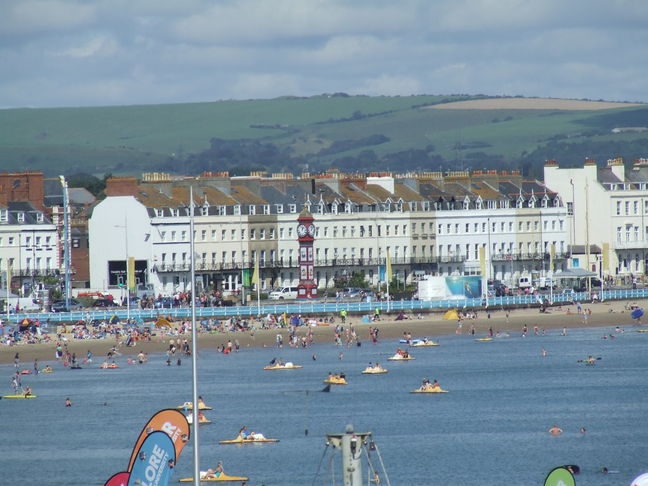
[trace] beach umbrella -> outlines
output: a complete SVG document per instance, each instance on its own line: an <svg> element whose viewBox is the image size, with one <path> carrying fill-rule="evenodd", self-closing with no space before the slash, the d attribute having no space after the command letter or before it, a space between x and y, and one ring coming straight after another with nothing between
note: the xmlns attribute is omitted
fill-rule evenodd
<svg viewBox="0 0 648 486"><path fill-rule="evenodd" d="M634 310L633 310L631 314L631 317L634 319L639 319L644 315L644 311L642 308L638 308Z"/></svg>
<svg viewBox="0 0 648 486"><path fill-rule="evenodd" d="M109 320L110 325L111 324L115 324L120 322L120 320L118 316L116 315L112 315Z"/></svg>
<svg viewBox="0 0 648 486"><path fill-rule="evenodd" d="M32 323L33 322L29 319L25 318L20 324L20 331L23 331L29 328Z"/></svg>
<svg viewBox="0 0 648 486"><path fill-rule="evenodd" d="M164 327L168 327L168 328L172 327L170 322L166 319L164 318L160 318L156 321L155 326L159 328Z"/></svg>
<svg viewBox="0 0 648 486"><path fill-rule="evenodd" d="M459 316L457 310L455 309L450 309L444 314L443 319L448 320L459 320Z"/></svg>

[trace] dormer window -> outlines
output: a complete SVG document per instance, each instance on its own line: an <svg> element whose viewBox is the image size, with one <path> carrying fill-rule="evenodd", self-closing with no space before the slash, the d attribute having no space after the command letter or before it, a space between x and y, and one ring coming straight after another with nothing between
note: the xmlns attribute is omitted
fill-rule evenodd
<svg viewBox="0 0 648 486"><path fill-rule="evenodd" d="M325 210L325 206L323 202L320 202L317 207L317 210L318 214L324 214Z"/></svg>
<svg viewBox="0 0 648 486"><path fill-rule="evenodd" d="M8 210L6 209L0 209L0 223L4 223L8 222Z"/></svg>
<svg viewBox="0 0 648 486"><path fill-rule="evenodd" d="M204 206L202 207L201 208L201 215L203 216L207 216L208 214L208 210L209 210L208 206Z"/></svg>
<svg viewBox="0 0 648 486"><path fill-rule="evenodd" d="M344 206L345 213L347 213L347 214L351 213L351 209L352 207L350 202L346 202Z"/></svg>
<svg viewBox="0 0 648 486"><path fill-rule="evenodd" d="M17 215L17 221L20 222L24 222L25 220L25 213L23 212L18 212Z"/></svg>
<svg viewBox="0 0 648 486"><path fill-rule="evenodd" d="M410 212L411 211L416 211L417 209L417 202L415 201L413 201L409 203Z"/></svg>
<svg viewBox="0 0 648 486"><path fill-rule="evenodd" d="M283 214L284 210L284 208L283 204L275 204L275 208L276 214Z"/></svg>
<svg viewBox="0 0 648 486"><path fill-rule="evenodd" d="M270 213L270 206L268 203L267 205L263 205L263 214L265 215L269 215Z"/></svg>
<svg viewBox="0 0 648 486"><path fill-rule="evenodd" d="M242 210L241 205L235 205L233 209L234 215L240 215L242 214Z"/></svg>
<svg viewBox="0 0 648 486"><path fill-rule="evenodd" d="M41 212L37 212L36 215L36 220L38 223L42 223L44 220L44 214Z"/></svg>
<svg viewBox="0 0 648 486"><path fill-rule="evenodd" d="M254 205L250 205L248 208L248 214L251 215L255 215L256 213L256 206Z"/></svg>
<svg viewBox="0 0 648 486"><path fill-rule="evenodd" d="M289 210L291 214L295 214L297 211L297 205L295 204L290 204L289 206Z"/></svg>

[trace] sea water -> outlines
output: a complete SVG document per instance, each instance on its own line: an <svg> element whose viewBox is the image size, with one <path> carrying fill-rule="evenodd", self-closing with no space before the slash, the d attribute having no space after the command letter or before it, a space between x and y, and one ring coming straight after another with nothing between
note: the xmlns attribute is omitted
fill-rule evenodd
<svg viewBox="0 0 648 486"><path fill-rule="evenodd" d="M559 330L523 337L518 333L483 343L466 334L438 337L439 347L410 348L415 360L406 362L386 361L399 345L396 340L382 340L376 346L369 341L347 348L324 343L307 349L247 348L228 356L209 349L200 350L198 364L199 393L214 410L204 413L214 423L200 427L200 462L203 470L223 460L225 473L250 477L249 485L286 485L331 484L331 472L340 485L340 457L326 447L325 434L343 432L349 423L359 432L371 431L379 450L371 454L376 465L379 452L392 485L436 485L525 486L542 485L551 468L567 464L579 464L578 486L629 485L633 478L648 470L648 334L628 329L622 335L611 328L569 330L565 337ZM0 483L5 485L100 486L113 474L126 469L133 445L147 420L159 409L175 407L192 398L191 359L167 367L165 355L153 355L145 365L127 365L125 356L118 358L119 369L98 369L98 362L75 371L54 362L55 373L23 377L23 384L30 384L38 398L29 400L0 399ZM218 440L234 439L242 425L281 442L241 446L219 445ZM191 443L178 462L171 481L193 475ZM448 394L409 394L425 378L438 380ZM321 392L328 372L344 372L350 385L333 387L329 393ZM298 370L264 372L263 368L275 357L304 366ZM390 371L382 375L361 375L368 363L378 361ZM11 364L0 367L5 394L14 369ZM603 358L591 367L578 362L590 355ZM546 431L556 423L565 433L555 438ZM598 472L603 465L619 474L605 475ZM64 407L67 396L74 402L71 408ZM601 339L610 333L617 338Z"/></svg>

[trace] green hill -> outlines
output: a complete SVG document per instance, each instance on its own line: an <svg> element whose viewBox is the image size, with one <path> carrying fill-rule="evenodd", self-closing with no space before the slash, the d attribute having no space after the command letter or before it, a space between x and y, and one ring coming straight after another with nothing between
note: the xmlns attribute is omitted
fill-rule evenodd
<svg viewBox="0 0 648 486"><path fill-rule="evenodd" d="M469 95L380 97L352 96L339 93L306 98L286 97L269 100L225 101L206 103L114 107L0 110L0 170L42 170L48 175L76 173L138 175L142 172L160 170L187 173L205 170L226 170L244 172L248 169L286 170L297 172L306 169L317 171L333 166L348 170L430 170L468 168L516 168L524 165L526 172L536 172L546 158L556 158L566 165L582 163L585 156L634 158L647 155L648 133L611 133L614 127L648 127L648 105L624 106L602 109L583 108L576 102L554 100L559 108L547 109L542 103L536 108L525 98L524 108L512 109L498 102L503 99ZM434 104L480 99L480 108L456 109L433 109ZM485 100L493 100L492 107Z"/></svg>

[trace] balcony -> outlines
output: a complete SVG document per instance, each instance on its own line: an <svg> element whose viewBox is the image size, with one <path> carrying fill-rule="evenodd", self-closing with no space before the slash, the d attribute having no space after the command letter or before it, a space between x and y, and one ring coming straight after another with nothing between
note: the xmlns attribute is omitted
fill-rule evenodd
<svg viewBox="0 0 648 486"><path fill-rule="evenodd" d="M648 240L642 240L636 239L638 240L624 241L618 241L614 242L615 249L620 250L643 250L648 249Z"/></svg>
<svg viewBox="0 0 648 486"><path fill-rule="evenodd" d="M549 260L549 253L496 253L491 256L492 261L536 261ZM560 260L569 258L569 255L565 253L556 253L553 260Z"/></svg>

